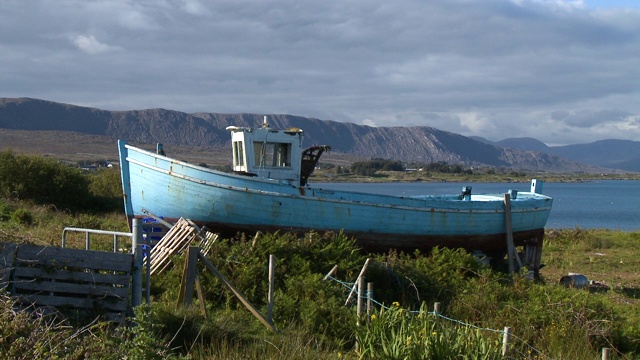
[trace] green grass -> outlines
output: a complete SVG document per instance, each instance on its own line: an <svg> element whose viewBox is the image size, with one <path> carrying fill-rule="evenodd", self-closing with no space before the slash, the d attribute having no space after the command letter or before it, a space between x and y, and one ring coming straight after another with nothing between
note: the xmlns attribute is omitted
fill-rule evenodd
<svg viewBox="0 0 640 360"><path fill-rule="evenodd" d="M254 242L252 233L218 241L207 258L263 313L267 313L267 256L276 255L274 325L280 330L274 333L263 327L208 269L198 265L208 317L202 317L197 308L176 306L185 258L173 256L174 266L151 280L152 307L139 307L135 326L115 326L104 322L74 323L64 317L47 316L16 311L12 298L0 293L0 358L39 358L158 359L167 358L222 359L260 358L267 359L349 359L496 358L504 326L512 327L513 340L511 359L599 359L602 346L614 349L612 358L640 358L640 262L639 232L573 229L547 230L543 247L541 281L534 282L487 268L469 253L453 249L436 249L429 254L405 253L368 254L357 247L355 241L339 233L263 234ZM65 226L128 232L128 224L120 208L118 176L112 171L90 175L80 184L94 202L89 208L69 208L48 204L45 199L64 205L63 193L44 198L30 196L15 175L23 166L37 175L39 166L75 179L74 175L47 161L36 162L8 153L3 154L13 166L0 166L0 180L14 189L0 198L0 241L59 246ZM367 258L371 259L365 281L374 283L375 318L358 326L354 306L344 304L351 286ZM602 285L595 291L565 288L557 283L568 272L580 273ZM112 236L92 236L92 249L111 251ZM466 181L464 176L472 176L475 181L495 181L490 175L446 175L448 181ZM69 235L68 246L84 249L84 234ZM442 318L426 314L435 301L442 303ZM378 174L385 181L411 181L394 175ZM321 279L336 264L339 270L330 281ZM65 182L64 191L74 191Z"/></svg>
<svg viewBox="0 0 640 360"><path fill-rule="evenodd" d="M532 282L518 276L511 283L506 274L483 267L470 255L458 250L440 249L430 254L366 254L356 247L354 241L339 234L309 234L299 237L288 234L263 234L254 245L252 235L218 242L208 257L262 313L266 313L267 270L266 265L268 254L276 255L276 304L273 321L280 332L273 333L263 326L204 268L199 269L209 318L204 319L196 308L176 308L177 290L181 281L183 258L174 258L175 266L152 280L153 306L139 317L139 327L119 328L101 322L88 325L22 315L11 310L11 302L6 296L0 321L4 327L4 339L25 338L19 341L0 341L0 357L24 351L37 357L59 355L62 348L74 346L73 354L87 353L96 358L158 358L227 359L256 358L273 359L466 358L498 358L504 326L513 328L512 358L537 359L598 359L602 346L615 349L613 358L634 358L640 356L640 314L637 241L640 233L584 229L548 230L543 252L542 282ZM0 240L59 245L61 230L66 225L126 231L126 220L119 214L68 214L49 207L4 199L0 204ZM349 289L337 281L322 281L323 275L338 263L337 280L353 282L367 256L373 259L365 278L374 283L375 316L358 326L354 306L343 306ZM560 277L570 272L581 273L610 287L607 291L568 289L557 284ZM442 302L442 314L455 322L426 313L436 301ZM92 241L99 247L110 248L112 239ZM82 249L85 240L81 235L72 245ZM25 212L30 214L30 221L20 221Z"/></svg>

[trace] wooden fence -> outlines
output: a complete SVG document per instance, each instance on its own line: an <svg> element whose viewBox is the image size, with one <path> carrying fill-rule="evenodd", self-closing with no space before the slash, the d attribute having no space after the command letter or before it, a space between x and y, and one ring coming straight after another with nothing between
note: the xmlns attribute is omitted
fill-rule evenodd
<svg viewBox="0 0 640 360"><path fill-rule="evenodd" d="M131 308L130 301L135 292L141 292L137 285L131 286L133 277L141 278L142 264L140 255L73 249L25 244L18 245L5 243L0 245L0 287L6 288L17 302L25 306L48 307L71 309L81 312L85 316L103 316L110 321L122 321Z"/></svg>

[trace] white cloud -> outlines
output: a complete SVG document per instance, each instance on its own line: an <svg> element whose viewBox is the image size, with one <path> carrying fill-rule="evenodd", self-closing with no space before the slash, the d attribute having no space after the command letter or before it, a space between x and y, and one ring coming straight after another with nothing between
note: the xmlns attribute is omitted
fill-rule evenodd
<svg viewBox="0 0 640 360"><path fill-rule="evenodd" d="M77 35L71 39L72 43L79 49L87 53L92 54L98 54L110 51L121 50L121 48L116 46L111 46L107 44L102 43L96 39L93 35Z"/></svg>
<svg viewBox="0 0 640 360"><path fill-rule="evenodd" d="M200 0L38 1L0 1L0 67L13 70L0 75L0 96L26 96L116 110L162 107L181 111L283 113L378 126L429 126L466 135L478 135L494 140L510 137L532 136L548 143L588 142L604 137L640 139L637 120L640 115L640 9L592 6L593 0L431 0L366 1L360 2L275 0L270 2L221 0L211 3ZM99 56L77 56L77 48L86 53Z"/></svg>
<svg viewBox="0 0 640 360"><path fill-rule="evenodd" d="M362 120L361 124L364 125L373 127L377 127L377 125L374 120L369 119L365 119L363 120Z"/></svg>

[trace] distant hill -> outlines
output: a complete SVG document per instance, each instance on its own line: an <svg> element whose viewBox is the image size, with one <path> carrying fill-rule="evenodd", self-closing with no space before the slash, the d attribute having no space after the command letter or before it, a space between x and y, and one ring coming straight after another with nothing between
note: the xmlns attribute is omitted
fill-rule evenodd
<svg viewBox="0 0 640 360"><path fill-rule="evenodd" d="M495 142L486 142L504 147L529 151L538 151L543 152L578 162L604 168L617 169L634 172L640 172L640 141L619 140L615 139L602 140L586 144L581 144L558 146L554 146L550 147L536 139L530 138L510 138Z"/></svg>
<svg viewBox="0 0 640 360"><path fill-rule="evenodd" d="M267 115L271 127L278 128L296 127L304 130L306 146L321 144L331 145L334 152L365 158L380 158L428 163L439 161L470 166L488 166L535 170L558 171L597 171L594 167L582 164L548 153L497 146L457 134L428 127L374 127L281 114ZM63 131L125 139L132 142L152 144L158 142L168 145L219 148L230 148L230 134L224 129L230 125L252 127L262 126L263 114L252 114L186 113L163 109L155 109L124 111L109 111L28 98L0 98L0 129L39 131Z"/></svg>
<svg viewBox="0 0 640 360"><path fill-rule="evenodd" d="M532 151L548 152L549 147L542 142L536 139L528 137L523 137L521 138L511 138L502 140L494 143L496 145L503 147L523 150Z"/></svg>

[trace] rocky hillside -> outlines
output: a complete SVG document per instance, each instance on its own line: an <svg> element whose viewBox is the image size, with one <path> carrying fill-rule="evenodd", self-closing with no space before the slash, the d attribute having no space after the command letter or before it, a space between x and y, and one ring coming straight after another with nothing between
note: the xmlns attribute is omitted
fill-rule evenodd
<svg viewBox="0 0 640 360"><path fill-rule="evenodd" d="M381 158L405 161L433 162L439 161L470 166L500 166L521 169L557 171L591 171L591 167L541 152L506 148L486 143L467 137L429 127L374 127L288 115L268 115L270 126L277 128L298 127L305 131L305 145L327 144L333 146L333 151L363 158ZM263 114L186 113L162 109L123 111L108 111L27 98L0 98L0 129L68 131L126 139L133 142L146 143L162 142L166 145L210 147L215 148L229 146L230 137L225 128L230 125L253 127L261 126Z"/></svg>

